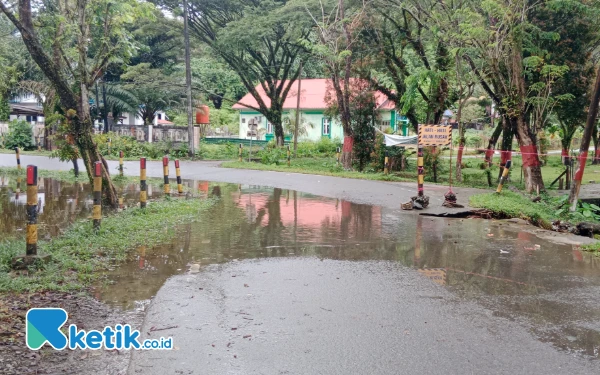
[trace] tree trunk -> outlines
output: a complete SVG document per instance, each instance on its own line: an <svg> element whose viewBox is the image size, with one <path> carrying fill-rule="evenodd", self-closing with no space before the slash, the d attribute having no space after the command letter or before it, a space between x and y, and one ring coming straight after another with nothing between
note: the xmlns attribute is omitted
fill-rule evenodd
<svg viewBox="0 0 600 375"><path fill-rule="evenodd" d="M522 155L523 167L523 173L525 185L525 190L529 193L539 190L544 192L545 188L541 171L541 164L538 155L536 144L523 117L519 116L516 120L516 135L519 142L520 150Z"/></svg>
<svg viewBox="0 0 600 375"><path fill-rule="evenodd" d="M345 136L344 139L344 143L341 156L341 163L344 169L348 170L352 169L353 154L354 140L353 136Z"/></svg>
<svg viewBox="0 0 600 375"><path fill-rule="evenodd" d="M284 134L282 122L282 112L281 108L277 108L272 104L271 108L271 112L267 118L269 122L273 127L277 147L284 147Z"/></svg>
<svg viewBox="0 0 600 375"><path fill-rule="evenodd" d="M579 161L579 165L571 189L569 199L569 203L571 206L571 211L575 211L577 207L578 198L585 167L589 147L593 131L596 126L596 123L600 98L600 68L599 66L591 102L589 109L587 121L583 136L581 141Z"/></svg>
<svg viewBox="0 0 600 375"><path fill-rule="evenodd" d="M502 125L503 128L502 133L501 156L500 167L499 171L498 180L499 181L503 173L504 168L508 160L512 160L512 151L513 135L514 137L513 131L516 126L513 121L509 119L503 118Z"/></svg>
<svg viewBox="0 0 600 375"><path fill-rule="evenodd" d="M503 125L501 120L496 126L493 133L490 138L488 144L487 149L485 155L485 163L486 161L491 168L491 166L493 161L494 149L503 129Z"/></svg>
<svg viewBox="0 0 600 375"><path fill-rule="evenodd" d="M594 165L600 164L600 153L599 144L598 131L598 127L594 125L594 129L592 133L592 139L594 146L594 157L592 163Z"/></svg>
<svg viewBox="0 0 600 375"><path fill-rule="evenodd" d="M462 161L465 144L466 143L465 134L464 124L459 123L459 146L456 163L456 179L458 182L462 182Z"/></svg>
<svg viewBox="0 0 600 375"><path fill-rule="evenodd" d="M31 57L54 87L59 98L61 106L72 126L72 132L75 136L75 140L85 164L90 182L93 180L93 162L102 161L96 144L92 141L92 133L93 129L89 109L86 84L82 81L78 83L79 96L73 91L72 86L63 74L61 67L56 65L54 61L47 55L34 29L31 5L31 1L20 1L18 9L19 19L0 1L0 9L18 29ZM112 183L108 169L103 165L103 189L107 203L115 209L118 205L118 201L115 187ZM85 60L86 49L79 48L80 60ZM78 5L85 7L85 1ZM81 65L81 70L85 69L85 65ZM80 11L83 16L85 11ZM83 22L80 27L85 27Z"/></svg>
<svg viewBox="0 0 600 375"><path fill-rule="evenodd" d="M75 142L78 148L84 164L86 168L89 180L93 181L94 166L96 162L101 162L103 171L102 170L103 180L102 186L106 203L106 204L114 208L118 208L118 198L116 189L111 179L109 169L100 154L97 146L93 141L91 128L92 128L91 118L88 116L88 120L80 121L78 117L70 119L79 130L75 135Z"/></svg>

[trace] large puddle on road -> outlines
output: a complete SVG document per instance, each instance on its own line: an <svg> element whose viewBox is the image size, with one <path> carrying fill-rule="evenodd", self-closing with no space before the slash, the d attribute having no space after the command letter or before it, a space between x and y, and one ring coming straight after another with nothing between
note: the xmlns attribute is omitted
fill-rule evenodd
<svg viewBox="0 0 600 375"><path fill-rule="evenodd" d="M133 308L147 303L169 277L209 264L253 258L305 256L354 261L369 260L395 261L418 270L423 276L465 298L476 301L488 308L496 315L521 322L542 340L551 342L558 348L592 358L600 358L600 258L584 252L571 245L563 245L543 240L529 232L530 228L504 223L483 220L430 218L403 214L398 210L358 204L291 191L254 186L185 181L195 195L222 197L202 221L179 228L179 235L166 245L150 248L139 248L131 254L130 260L107 275L107 282L95 289L96 297L110 304L123 308ZM46 234L52 236L75 219L88 216L91 208L91 194L85 185L63 184L49 180L43 182L45 194L41 219ZM23 203L10 185L0 188L0 234L22 230L25 224ZM137 187L131 186L126 189L128 201L134 204L137 199Z"/></svg>

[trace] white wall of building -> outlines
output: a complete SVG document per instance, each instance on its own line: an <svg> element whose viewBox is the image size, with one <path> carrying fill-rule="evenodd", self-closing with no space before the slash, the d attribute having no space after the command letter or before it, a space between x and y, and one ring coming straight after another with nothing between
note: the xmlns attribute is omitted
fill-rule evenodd
<svg viewBox="0 0 600 375"><path fill-rule="evenodd" d="M125 125L136 126L144 125L144 123L143 119L136 114L128 113L124 113L120 116L123 118L121 122L119 122ZM159 111L155 117L154 120L153 124L156 125L158 120L160 119L165 120L167 119L165 112Z"/></svg>
<svg viewBox="0 0 600 375"><path fill-rule="evenodd" d="M343 140L343 130L340 122L335 119L330 119L325 116L321 110L307 110L301 112L302 119L306 122L314 126L306 126L307 134L298 139L305 140L318 141L323 137L327 137L341 141ZM265 140L267 134L274 134L274 129L268 122L265 116L257 112L245 111L240 111L239 134L239 139L249 139L248 134L249 129L248 125L251 119L258 118L259 122L258 129L264 130L259 132L259 140ZM284 122L289 113L284 110L283 117ZM329 126L326 126L328 122Z"/></svg>

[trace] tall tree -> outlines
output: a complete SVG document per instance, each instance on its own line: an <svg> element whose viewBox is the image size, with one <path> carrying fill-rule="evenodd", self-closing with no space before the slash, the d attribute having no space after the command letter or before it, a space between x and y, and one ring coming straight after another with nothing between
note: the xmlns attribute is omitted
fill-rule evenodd
<svg viewBox="0 0 600 375"><path fill-rule="evenodd" d="M141 63L137 65L128 67L125 73L121 76L123 88L133 94L138 100L138 114L143 120L145 125L149 125L153 124L157 112L166 110L180 103L179 99L184 96L183 86L181 81L176 75L168 75L159 69L153 69L149 63Z"/></svg>
<svg viewBox="0 0 600 375"><path fill-rule="evenodd" d="M376 0L371 10L371 26L366 34L367 38L376 46L375 50L381 65L376 74L372 75L372 80L378 90L386 94L407 117L415 130L420 122L440 124L444 111L451 105L449 98L450 91L449 80L452 70L452 56L448 48L448 41L444 39L444 34L430 27L429 22L434 16L431 12L441 5L438 1Z"/></svg>
<svg viewBox="0 0 600 375"><path fill-rule="evenodd" d="M290 9L300 10L300 16L308 14L312 20L316 42L310 41L305 44L315 57L324 61L327 73L330 78L330 95L327 100L332 104L333 111L340 119L344 135L344 143L341 157L343 167L350 170L352 166L354 143L354 130L352 125L351 106L353 66L355 55L359 46L361 32L365 18L365 8L363 3L346 0L321 0L309 2L300 1L291 4Z"/></svg>
<svg viewBox="0 0 600 375"><path fill-rule="evenodd" d="M284 136L282 121L283 104L299 74L299 61L305 48L298 41L307 38L310 29L304 25L304 20L295 18L282 11L286 2L239 0L189 0L189 20L192 31L199 39L208 45L213 52L229 65L239 76L243 85L256 101L256 106L248 102L246 106L263 114L274 127L278 146L283 146ZM179 2L166 0L161 2L178 12ZM258 83L262 90L255 89ZM263 96L259 91L265 92Z"/></svg>
<svg viewBox="0 0 600 375"><path fill-rule="evenodd" d="M544 190L540 161L537 150L535 133L529 125L528 110L528 86L526 81L524 63L526 44L526 32L530 24L528 20L531 5L525 0L512 1L502 0L493 0L479 4L472 3L470 9L462 9L461 15L467 15L456 28L463 41L470 50L463 55L486 92L494 101L503 118L503 148L506 159L511 148L513 133L517 138L523 158L523 167L525 187L529 193L537 188Z"/></svg>
<svg viewBox="0 0 600 375"><path fill-rule="evenodd" d="M90 181L93 177L94 162L103 162L103 188L107 202L114 207L118 204L116 190L111 180L109 170L92 138L93 128L89 105L89 89L103 73L113 56L131 53L130 46L123 32L123 26L135 19L136 12L145 12L150 5L132 0L119 1L105 0L94 1L80 0L73 2L63 0L47 1L33 9L31 0L18 0L15 5L14 1L1 0L0 9L17 28L30 55L55 89L69 125L69 133L73 135L78 149L83 159ZM50 38L51 42L44 40L44 36Z"/></svg>

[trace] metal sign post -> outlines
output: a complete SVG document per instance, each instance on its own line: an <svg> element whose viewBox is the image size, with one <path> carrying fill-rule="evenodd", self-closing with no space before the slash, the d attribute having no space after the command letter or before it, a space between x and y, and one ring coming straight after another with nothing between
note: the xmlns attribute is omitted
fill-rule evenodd
<svg viewBox="0 0 600 375"><path fill-rule="evenodd" d="M251 162L252 150L252 142L254 134L256 133L257 137L257 141L258 139L258 131L257 133L258 125L258 120L255 118L249 120L248 126L249 130L247 134L250 136L250 140L249 157L248 162Z"/></svg>

